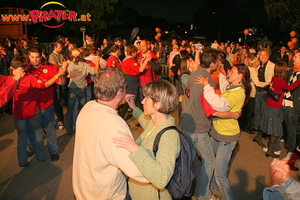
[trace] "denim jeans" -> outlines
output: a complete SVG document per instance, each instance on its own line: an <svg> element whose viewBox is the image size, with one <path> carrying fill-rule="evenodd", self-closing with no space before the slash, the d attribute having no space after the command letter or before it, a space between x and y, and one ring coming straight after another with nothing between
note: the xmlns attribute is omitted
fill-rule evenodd
<svg viewBox="0 0 300 200"><path fill-rule="evenodd" d="M287 132L287 139L285 143L285 148L286 148L288 152L292 152L296 147L297 146L296 142L297 136L297 124L299 116L299 114L292 111L292 107L287 106L283 106L284 112L284 118L286 126Z"/></svg>
<svg viewBox="0 0 300 200"><path fill-rule="evenodd" d="M212 194L210 190L210 183L212 178L214 166L215 158L212 145L210 139L209 135L207 132L199 133L191 133L184 130L182 132L191 139L195 149L194 148L193 153L196 157L196 152L201 158L201 165L196 165L197 169L197 174L198 172L196 183L194 195L198 200L207 200L211 198Z"/></svg>
<svg viewBox="0 0 300 200"><path fill-rule="evenodd" d="M78 114L87 101L87 89L85 88L69 88L69 94L68 105L67 118L66 129L68 133L74 133L74 128L75 126L74 121L76 121L76 117L77 118L76 116L74 120L74 109L77 99L78 101Z"/></svg>
<svg viewBox="0 0 300 200"><path fill-rule="evenodd" d="M18 139L17 150L19 166L25 166L27 163L27 139L29 139L34 146L34 150L35 150L37 156L37 160L41 162L45 160L45 156L43 139L41 121L41 116L38 112L32 119L24 120L20 120L14 119L14 121L17 131L18 135Z"/></svg>
<svg viewBox="0 0 300 200"><path fill-rule="evenodd" d="M46 133L47 137L48 152L52 155L57 154L59 150L57 142L56 130L55 125L54 111L54 107L53 105L48 108L49 109L43 110L39 109L39 111L42 117L42 125Z"/></svg>
<svg viewBox="0 0 300 200"><path fill-rule="evenodd" d="M233 193L231 185L228 179L228 166L231 158L232 152L232 151L236 145L236 142L224 142L218 141L211 137L211 141L215 155L216 155L215 166L214 177L215 179L219 189L222 195L222 199L225 200L233 200L235 199Z"/></svg>
<svg viewBox="0 0 300 200"><path fill-rule="evenodd" d="M254 107L254 128L258 130L260 126L261 120L261 118L263 107L265 104L265 102L262 97L266 94L262 91L257 91L256 93Z"/></svg>

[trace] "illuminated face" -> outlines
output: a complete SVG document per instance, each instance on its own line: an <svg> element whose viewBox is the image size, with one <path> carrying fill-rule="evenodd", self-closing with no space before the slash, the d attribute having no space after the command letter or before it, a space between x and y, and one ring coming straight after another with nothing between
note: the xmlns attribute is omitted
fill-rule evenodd
<svg viewBox="0 0 300 200"><path fill-rule="evenodd" d="M59 43L57 43L57 44L54 51L58 53L60 53L62 50L62 45Z"/></svg>
<svg viewBox="0 0 300 200"><path fill-rule="evenodd" d="M266 63L269 59L269 55L267 51L261 51L259 54L259 59L262 63Z"/></svg>
<svg viewBox="0 0 300 200"><path fill-rule="evenodd" d="M68 50L71 51L74 49L74 45L73 44L69 44L68 46Z"/></svg>
<svg viewBox="0 0 300 200"><path fill-rule="evenodd" d="M239 74L237 69L238 68L234 67L232 69L228 71L228 81L229 83L233 83L235 81L239 78L240 78L241 74Z"/></svg>
<svg viewBox="0 0 300 200"><path fill-rule="evenodd" d="M294 66L299 66L300 64L300 52L297 52L293 58L294 62Z"/></svg>
<svg viewBox="0 0 300 200"><path fill-rule="evenodd" d="M35 53L31 52L29 55L30 62L33 66L37 68L38 67L41 65L42 61L42 57L40 53Z"/></svg>
<svg viewBox="0 0 300 200"><path fill-rule="evenodd" d="M286 47L281 47L280 51L283 53L287 52L286 51Z"/></svg>
<svg viewBox="0 0 300 200"><path fill-rule="evenodd" d="M120 46L121 45L121 41L119 40L115 42L115 44Z"/></svg>
<svg viewBox="0 0 300 200"><path fill-rule="evenodd" d="M140 44L140 50L144 53L146 53L148 50L148 46L146 41L142 41Z"/></svg>
<svg viewBox="0 0 300 200"><path fill-rule="evenodd" d="M143 104L144 114L149 115L150 115L150 116L154 114L156 110L154 105L155 105L153 101L150 97L145 97L141 103Z"/></svg>

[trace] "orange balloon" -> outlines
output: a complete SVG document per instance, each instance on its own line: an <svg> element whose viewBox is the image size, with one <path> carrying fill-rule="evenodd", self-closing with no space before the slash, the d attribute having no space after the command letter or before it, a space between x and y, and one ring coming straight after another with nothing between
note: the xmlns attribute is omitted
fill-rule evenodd
<svg viewBox="0 0 300 200"><path fill-rule="evenodd" d="M291 38L293 39L291 40L293 44L296 44L298 41L298 39L294 37L295 38Z"/></svg>
<svg viewBox="0 0 300 200"><path fill-rule="evenodd" d="M158 41L159 37L157 35L154 37L156 41L157 39Z"/></svg>
<svg viewBox="0 0 300 200"><path fill-rule="evenodd" d="M161 29L157 27L156 29L155 27L155 30L158 34L161 30Z"/></svg>
<svg viewBox="0 0 300 200"><path fill-rule="evenodd" d="M290 34L291 37L295 37L297 33L295 32L297 31L291 31Z"/></svg>
<svg viewBox="0 0 300 200"><path fill-rule="evenodd" d="M162 34L159 32L158 32L156 36L159 38L160 38Z"/></svg>
<svg viewBox="0 0 300 200"><path fill-rule="evenodd" d="M290 40L287 44L290 49L291 49L292 46L294 46L293 42L291 41Z"/></svg>
<svg viewBox="0 0 300 200"><path fill-rule="evenodd" d="M249 30L247 29L244 30L244 35L248 35L249 34Z"/></svg>

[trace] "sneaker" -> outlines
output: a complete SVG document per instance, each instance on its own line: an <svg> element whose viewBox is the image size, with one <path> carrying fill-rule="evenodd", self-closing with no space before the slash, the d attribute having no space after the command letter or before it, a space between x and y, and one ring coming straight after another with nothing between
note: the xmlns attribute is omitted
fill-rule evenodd
<svg viewBox="0 0 300 200"><path fill-rule="evenodd" d="M51 155L51 160L55 162L56 161L58 161L60 157L59 156L58 154L53 154L55 155Z"/></svg>
<svg viewBox="0 0 300 200"><path fill-rule="evenodd" d="M288 152L285 158L286 158L290 159L293 153L294 152Z"/></svg>
<svg viewBox="0 0 300 200"><path fill-rule="evenodd" d="M28 158L34 155L35 152L31 152L27 151L27 156Z"/></svg>
<svg viewBox="0 0 300 200"><path fill-rule="evenodd" d="M277 151L274 151L275 156L276 155L280 155L281 154L281 150ZM264 150L262 151L267 152L268 150L268 148L266 147L262 149Z"/></svg>
<svg viewBox="0 0 300 200"><path fill-rule="evenodd" d="M18 165L21 167L25 167L29 166L29 162L28 162L24 165Z"/></svg>
<svg viewBox="0 0 300 200"><path fill-rule="evenodd" d="M209 200L221 200L221 197L217 195L215 195L213 194Z"/></svg>
<svg viewBox="0 0 300 200"><path fill-rule="evenodd" d="M61 129L65 129L64 128L63 122L58 122L58 129L63 130Z"/></svg>

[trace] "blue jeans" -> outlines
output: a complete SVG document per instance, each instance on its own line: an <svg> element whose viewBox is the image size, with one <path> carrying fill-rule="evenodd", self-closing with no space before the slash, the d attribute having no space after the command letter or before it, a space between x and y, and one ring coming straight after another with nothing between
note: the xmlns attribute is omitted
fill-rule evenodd
<svg viewBox="0 0 300 200"><path fill-rule="evenodd" d="M39 109L39 111L42 117L42 125L46 133L47 137L48 152L52 155L57 154L59 150L57 142L56 130L55 125L54 111L54 107L53 105L48 108L49 109L43 110Z"/></svg>
<svg viewBox="0 0 300 200"><path fill-rule="evenodd" d="M236 142L224 142L218 141L211 137L211 141L215 155L216 155L215 166L214 177L221 193L222 195L222 199L225 200L233 200L235 199L233 193L231 185L228 179L228 166L231 158L232 152L232 151L236 145Z"/></svg>
<svg viewBox="0 0 300 200"><path fill-rule="evenodd" d="M209 135L207 132L199 133L191 133L183 130L182 132L191 139L195 149L194 148L193 153L196 157L196 152L201 158L202 165L196 165L198 174L197 177L194 195L198 200L207 200L211 198L212 194L209 188L213 173L215 158L212 145L210 139Z"/></svg>
<svg viewBox="0 0 300 200"><path fill-rule="evenodd" d="M299 116L299 114L292 111L292 107L287 106L283 106L284 114L284 118L287 130L287 139L285 143L285 148L286 148L288 152L292 152L296 147L297 146L296 142L297 132L297 124Z"/></svg>
<svg viewBox="0 0 300 200"><path fill-rule="evenodd" d="M34 148L37 156L37 160L41 162L45 160L45 156L43 139L42 130L41 116L38 112L32 119L24 120L20 120L14 119L14 122L17 130L18 136L18 141L17 150L19 166L25 166L27 163L27 138L34 144Z"/></svg>
<svg viewBox="0 0 300 200"><path fill-rule="evenodd" d="M74 133L74 128L75 126L74 121L76 121L77 116L79 112L85 104L87 101L87 89L85 88L69 88L68 107L67 116L67 120L66 127L67 133ZM76 116L74 120L74 110L75 106L77 99L78 101L78 113L76 113Z"/></svg>
<svg viewBox="0 0 300 200"><path fill-rule="evenodd" d="M260 126L262 113L263 107L265 103L265 102L262 97L263 96L266 94L262 91L257 91L256 94L255 98L254 111L254 128L258 130Z"/></svg>

